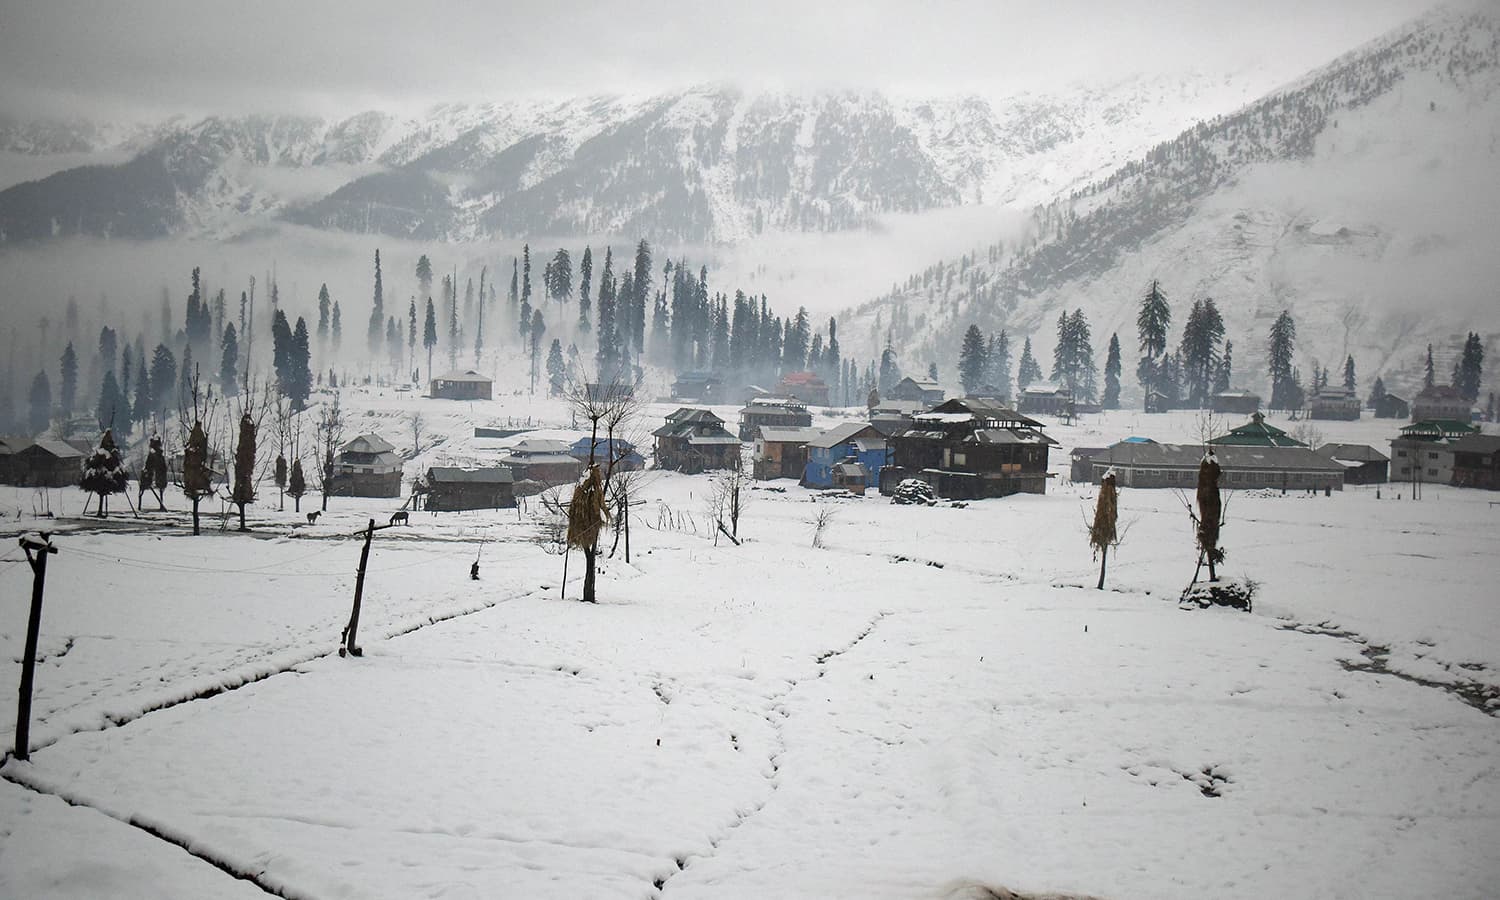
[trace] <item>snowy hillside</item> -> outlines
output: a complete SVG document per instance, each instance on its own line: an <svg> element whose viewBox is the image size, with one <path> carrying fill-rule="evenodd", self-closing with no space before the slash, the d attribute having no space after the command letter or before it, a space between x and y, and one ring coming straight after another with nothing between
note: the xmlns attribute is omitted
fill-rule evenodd
<svg viewBox="0 0 1500 900"><path fill-rule="evenodd" d="M0 242L76 234L135 237L234 235L278 218L319 228L425 239L614 233L677 242L730 242L773 230L824 232L863 227L884 213L921 211L964 203L1039 203L1098 176L1186 126L1256 96L1286 75L1258 67L1226 77L1202 74L1161 76L1007 97L894 98L873 92L772 94L712 85L650 97L587 96L561 102L512 100L479 105L442 105L412 120L372 111L337 121L298 116L212 117L131 130L76 123L0 123L0 161L24 159L26 173L40 171L49 155L132 152L125 164L64 169L0 192Z"/></svg>
<svg viewBox="0 0 1500 900"><path fill-rule="evenodd" d="M1082 307L1093 324L1095 349L1101 357L1111 331L1132 349L1138 297L1150 279L1160 279L1174 302L1179 326L1193 297L1213 296L1222 310L1237 353L1237 381L1260 388L1266 330L1282 308L1298 319L1303 366L1336 364L1353 352L1364 374L1413 374L1419 348L1469 328L1500 330L1500 312L1492 290L1500 275L1493 252L1500 236L1493 210L1500 201L1500 149L1500 24L1493 6L1438 11L1235 113L1196 126L1068 197L1037 210L1024 237L979 247L913 276L891 293L845 316L845 332L881 346L890 332L912 368L934 359L951 368L959 334L970 324L1034 337L1040 359L1048 359L1057 310Z"/></svg>

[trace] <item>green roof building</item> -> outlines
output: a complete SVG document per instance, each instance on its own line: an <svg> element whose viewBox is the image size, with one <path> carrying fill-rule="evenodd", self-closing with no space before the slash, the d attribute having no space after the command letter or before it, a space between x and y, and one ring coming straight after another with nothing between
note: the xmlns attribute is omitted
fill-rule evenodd
<svg viewBox="0 0 1500 900"><path fill-rule="evenodd" d="M1306 444L1292 437L1284 431L1266 423L1263 414L1257 412L1252 414L1250 421L1231 430L1226 434L1212 439L1208 442L1213 445L1275 447L1306 447Z"/></svg>

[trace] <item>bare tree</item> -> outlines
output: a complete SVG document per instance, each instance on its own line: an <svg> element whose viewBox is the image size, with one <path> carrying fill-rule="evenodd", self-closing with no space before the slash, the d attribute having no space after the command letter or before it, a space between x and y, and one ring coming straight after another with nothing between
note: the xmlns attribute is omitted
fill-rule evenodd
<svg viewBox="0 0 1500 900"><path fill-rule="evenodd" d="M274 464L274 481L278 489L278 511L284 511L284 501L290 472L287 453L292 442L293 414L291 401L284 392L278 392L272 403L270 410L277 452Z"/></svg>
<svg viewBox="0 0 1500 900"><path fill-rule="evenodd" d="M835 510L827 504L819 503L818 510L813 521L813 527L812 548L820 549L825 547L824 538L825 533L835 517Z"/></svg>
<svg viewBox="0 0 1500 900"><path fill-rule="evenodd" d="M315 428L315 451L318 457L317 471L319 479L318 487L322 498L321 511L327 511L328 496L334 484L335 453L343 441L345 424L338 393L335 393L332 402L322 404Z"/></svg>
<svg viewBox="0 0 1500 900"><path fill-rule="evenodd" d="M568 546L580 548L585 560L583 602L597 602L595 589L599 533L610 517L610 502L604 491L614 477L617 466L624 458L622 447L623 436L643 406L637 398L641 386L639 381L615 380L605 384L590 384L571 380L563 392L576 416L590 423L590 451L586 475L575 488L568 505ZM628 517L629 497L628 486L621 496Z"/></svg>
<svg viewBox="0 0 1500 900"><path fill-rule="evenodd" d="M423 416L419 413L414 413L410 421L410 425L413 442L413 456L420 455L422 448L422 439L425 423Z"/></svg>
<svg viewBox="0 0 1500 900"><path fill-rule="evenodd" d="M722 533L738 546L738 523L748 500L747 494L750 480L742 465L716 472L711 481L710 505L716 524L716 535Z"/></svg>

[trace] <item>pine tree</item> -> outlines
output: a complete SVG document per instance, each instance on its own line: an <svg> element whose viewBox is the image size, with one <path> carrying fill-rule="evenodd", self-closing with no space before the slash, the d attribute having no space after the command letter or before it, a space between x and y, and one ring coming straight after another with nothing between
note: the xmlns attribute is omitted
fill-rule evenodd
<svg viewBox="0 0 1500 900"><path fill-rule="evenodd" d="M808 313L805 307L799 307L795 317L788 326L783 344L783 363L785 371L790 372L805 370L810 338Z"/></svg>
<svg viewBox="0 0 1500 900"><path fill-rule="evenodd" d="M130 421L130 404L124 399L122 390L112 368L106 368L104 374L95 413L97 422L104 428L114 427L117 422L124 424Z"/></svg>
<svg viewBox="0 0 1500 900"><path fill-rule="evenodd" d="M1108 410L1119 409L1120 383L1120 377L1122 368L1121 349L1117 333L1112 333L1108 346L1104 374L1104 391L1102 401L1102 407Z"/></svg>
<svg viewBox="0 0 1500 900"><path fill-rule="evenodd" d="M1343 379L1343 387L1352 394L1356 393L1357 389L1357 382L1355 364L1352 355L1348 355L1344 366Z"/></svg>
<svg viewBox="0 0 1500 900"><path fill-rule="evenodd" d="M290 378L290 388L288 392L294 412L305 410L313 382L310 364L310 338L305 319L299 316L292 334L288 355L288 371ZM399 337L396 346L399 354Z"/></svg>
<svg viewBox="0 0 1500 900"><path fill-rule="evenodd" d="M1222 357L1217 368L1213 390L1217 394L1226 392L1231 389L1231 385L1233 370L1232 351L1233 347L1232 342L1226 339Z"/></svg>
<svg viewBox="0 0 1500 900"><path fill-rule="evenodd" d="M418 312L414 296L409 301L408 320L408 366L415 371L415 353L418 337Z"/></svg>
<svg viewBox="0 0 1500 900"><path fill-rule="evenodd" d="M1295 324L1288 311L1283 310L1271 327L1268 348L1269 372L1272 384L1270 408L1283 410L1300 408L1300 384L1294 392L1293 385L1301 379L1295 379L1293 363L1296 334Z"/></svg>
<svg viewBox="0 0 1500 900"><path fill-rule="evenodd" d="M46 430L51 421L52 399L50 383L45 371L39 371L33 379L28 397L28 427L33 436L40 434Z"/></svg>
<svg viewBox="0 0 1500 900"><path fill-rule="evenodd" d="M78 369L77 359L71 340L66 345L60 360L60 372L61 376L60 393L61 416L64 422L71 419L77 395Z"/></svg>
<svg viewBox="0 0 1500 900"><path fill-rule="evenodd" d="M1159 373L1166 350L1171 314L1167 299L1157 280L1152 280L1142 300L1137 319L1140 355L1137 371L1138 379L1147 396L1154 390L1160 390Z"/></svg>
<svg viewBox="0 0 1500 900"><path fill-rule="evenodd" d="M331 305L331 300L326 283L322 283L318 295L318 318L316 334L321 354L327 345L329 336Z"/></svg>
<svg viewBox="0 0 1500 900"><path fill-rule="evenodd" d="M985 339L977 324L971 324L964 334L958 359L958 370L960 381L966 394L972 396L977 394L983 386L987 360Z"/></svg>
<svg viewBox="0 0 1500 900"><path fill-rule="evenodd" d="M566 368L560 339L555 338L551 343L546 362L549 386L549 396L561 396L565 388Z"/></svg>
<svg viewBox="0 0 1500 900"><path fill-rule="evenodd" d="M521 301L524 306L529 306L532 293L531 282L531 262L528 243L523 245L522 280ZM522 334L523 342L528 339L528 335Z"/></svg>
<svg viewBox="0 0 1500 900"><path fill-rule="evenodd" d="M563 303L571 301L572 291L572 265L570 256L566 248L560 248L556 252L548 266L548 277L546 287L549 299L555 302Z"/></svg>
<svg viewBox="0 0 1500 900"><path fill-rule="evenodd" d="M1225 327L1213 299L1194 300L1185 326L1179 348L1183 369L1183 380L1190 405L1199 408L1206 406L1211 394L1220 359L1219 343L1223 338Z"/></svg>
<svg viewBox="0 0 1500 900"><path fill-rule="evenodd" d="M1426 351L1423 385L1424 389L1432 389L1435 385L1435 374L1432 344L1428 343Z"/></svg>
<svg viewBox="0 0 1500 900"><path fill-rule="evenodd" d="M334 354L337 354L341 343L341 316L339 302L334 300L331 322L331 341Z"/></svg>
<svg viewBox="0 0 1500 900"><path fill-rule="evenodd" d="M375 252L375 268L372 312L369 321L367 339L367 349L372 360L378 359L384 331L386 318L383 308L383 287L380 254L378 248Z"/></svg>
<svg viewBox="0 0 1500 900"><path fill-rule="evenodd" d="M619 357L615 324L615 287L612 266L612 249L607 246L604 264L600 277L598 293L598 315L596 332L598 380L604 384L610 383L618 373Z"/></svg>
<svg viewBox="0 0 1500 900"><path fill-rule="evenodd" d="M586 245L580 264L579 308L578 329L580 333L588 333L591 329L590 317L591 313L591 297L590 297L593 263L591 247Z"/></svg>
<svg viewBox="0 0 1500 900"><path fill-rule="evenodd" d="M1033 383L1041 380L1043 376L1041 368L1033 354L1030 338L1028 336L1024 342L1017 375L1017 386L1020 391L1024 391Z"/></svg>
<svg viewBox="0 0 1500 900"><path fill-rule="evenodd" d="M133 418L135 422L148 422L155 408L155 401L152 389L152 379L146 368L143 355L137 362L137 369L135 379L135 391Z"/></svg>
<svg viewBox="0 0 1500 900"><path fill-rule="evenodd" d="M539 375L539 358L541 342L545 331L545 326L541 310L537 309L532 313L528 338L530 357L530 391L534 394L535 388Z"/></svg>
<svg viewBox="0 0 1500 900"><path fill-rule="evenodd" d="M1374 381L1367 402L1367 406L1372 409L1379 409L1382 405L1387 393L1385 385L1382 377L1377 376Z"/></svg>
<svg viewBox="0 0 1500 900"><path fill-rule="evenodd" d="M438 342L437 325L437 320L434 302L430 296L427 299L424 321L422 343L427 353L427 373L429 380L433 378L432 365L432 356L434 349Z"/></svg>
<svg viewBox="0 0 1500 900"><path fill-rule="evenodd" d="M843 370L841 364L841 350L837 337L837 327L835 317L830 317L828 327L828 342L824 354L824 371L832 375L832 383L836 388ZM843 405L848 405L847 398Z"/></svg>
<svg viewBox="0 0 1500 900"><path fill-rule="evenodd" d="M151 393L154 402L149 412L156 413L165 412L170 406L177 382L177 365L175 357L165 345L159 344L154 351L150 373Z"/></svg>
<svg viewBox="0 0 1500 900"><path fill-rule="evenodd" d="M221 339L221 359L219 378L222 394L226 397L233 397L238 395L238 368L239 362L238 339L234 325L231 323L226 326Z"/></svg>
<svg viewBox="0 0 1500 900"><path fill-rule="evenodd" d="M422 254L417 261L415 268L415 275L419 283L420 295L425 296L430 296L433 277L433 270L431 262L426 254Z"/></svg>
<svg viewBox="0 0 1500 900"><path fill-rule="evenodd" d="M887 343L881 354L879 365L878 388L881 396L888 396L890 392L903 378L901 371L897 363L896 355L888 337Z"/></svg>
<svg viewBox="0 0 1500 900"><path fill-rule="evenodd" d="M1469 332L1464 343L1460 359L1456 366L1454 385L1460 396L1472 404L1478 401L1483 378L1484 346L1478 332Z"/></svg>
<svg viewBox="0 0 1500 900"><path fill-rule="evenodd" d="M1003 329L996 335L992 335L987 350L987 372L984 380L997 389L999 399L1009 401L1011 397L1011 369L1010 344L1008 333Z"/></svg>

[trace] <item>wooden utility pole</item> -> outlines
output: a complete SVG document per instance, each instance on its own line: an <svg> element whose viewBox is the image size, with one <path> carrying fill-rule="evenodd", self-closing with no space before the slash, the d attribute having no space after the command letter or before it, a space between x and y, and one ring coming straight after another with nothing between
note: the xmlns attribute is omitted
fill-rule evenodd
<svg viewBox="0 0 1500 900"><path fill-rule="evenodd" d="M48 556L57 553L57 549L50 543L50 533L42 532L38 537L22 536L19 543L25 552L34 574L32 597L24 652L22 673L20 681L14 751L15 758L23 761L29 759L29 726L35 665L47 560Z"/></svg>
<svg viewBox="0 0 1500 900"><path fill-rule="evenodd" d="M366 571L374 531L383 530L392 526L375 526L375 519L370 519L367 528L363 530L364 540L357 572L355 590L350 619L341 637L340 657L349 656L362 657L362 649L358 647L356 640Z"/></svg>

